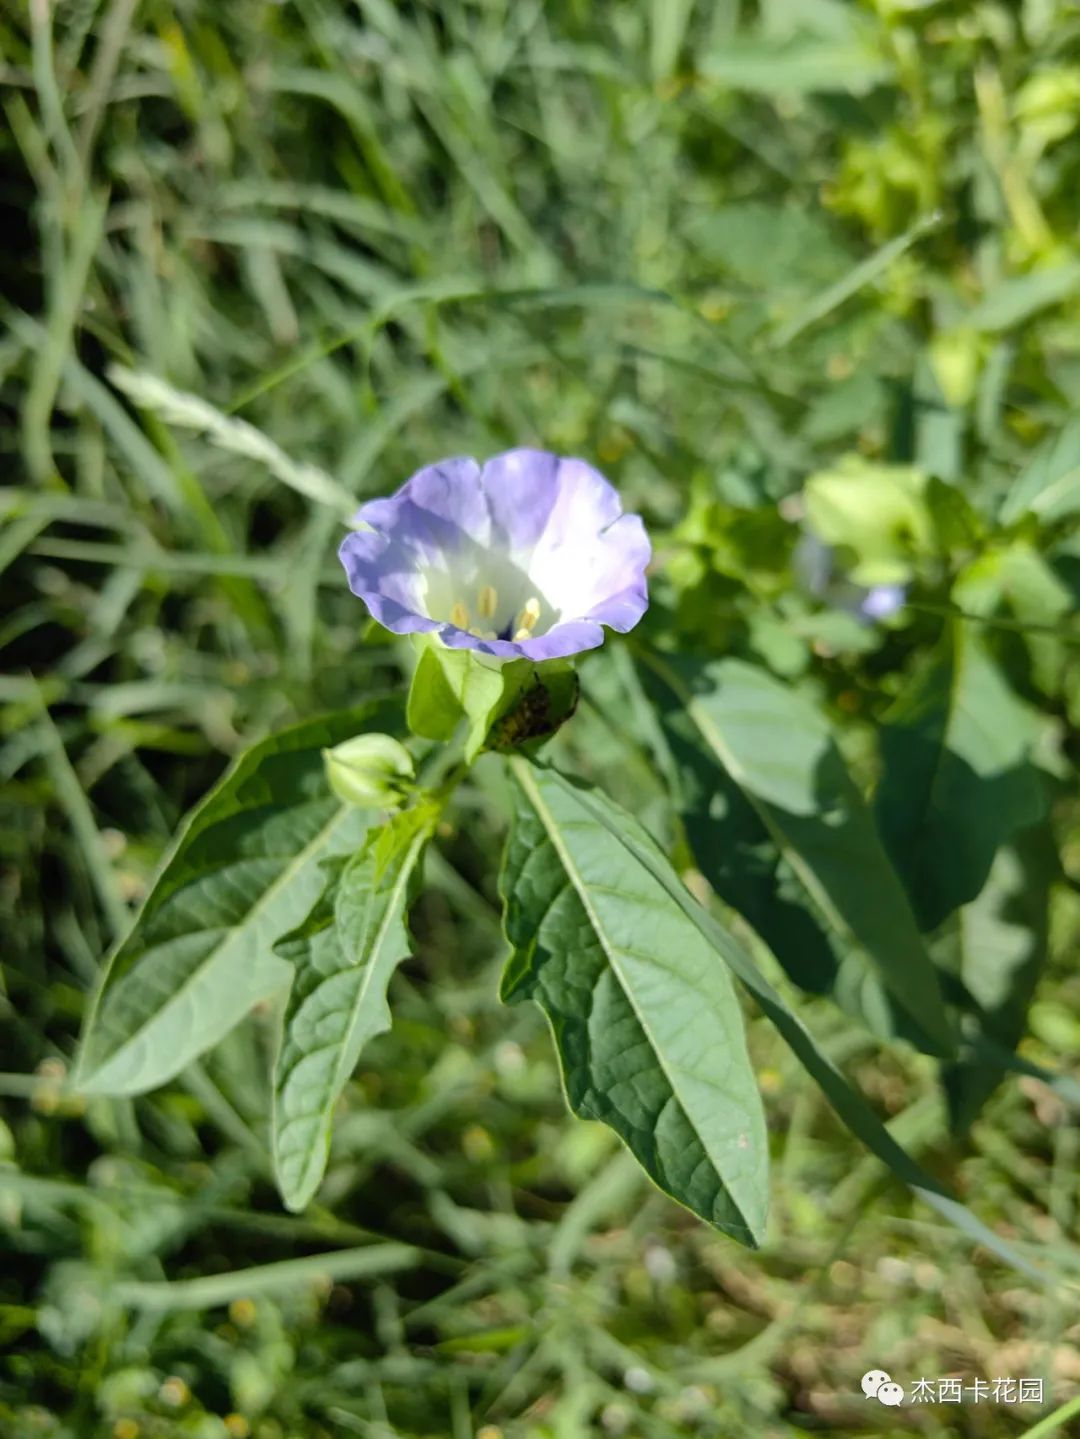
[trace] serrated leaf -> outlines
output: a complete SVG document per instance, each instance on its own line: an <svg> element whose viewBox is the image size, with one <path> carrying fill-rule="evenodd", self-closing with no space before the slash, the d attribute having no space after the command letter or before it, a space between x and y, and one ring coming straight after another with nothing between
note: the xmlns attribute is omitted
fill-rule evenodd
<svg viewBox="0 0 1080 1439"><path fill-rule="evenodd" d="M882 1036L902 1035L930 1053L949 1055L954 1048L938 977L902 887L878 837L870 811L847 770L824 716L801 695L757 668L736 660L706 661L648 655L644 669L670 741L679 748L680 802L698 865L725 901L747 917L795 981L812 992L828 993Z"/></svg>
<svg viewBox="0 0 1080 1439"><path fill-rule="evenodd" d="M616 1131L659 1187L704 1219L747 1245L762 1239L767 1205L767 1144L760 1100L746 1051L742 1018L729 976L709 944L617 837L619 830L639 831L638 823L597 792L589 792L591 809L583 804L583 791L555 771L516 759L509 763L515 783L515 817L501 880L508 936L514 948L501 991L506 1000L534 999L546 1012L554 1032L570 1106L580 1116L602 1120Z"/></svg>
<svg viewBox="0 0 1080 1439"><path fill-rule="evenodd" d="M1045 795L1029 756L1037 735L1031 711L1016 697L970 627L956 624L947 633L941 646L887 716L880 735L884 768L875 803L883 840L908 891L922 929L933 930L956 908L975 898L985 883L998 848L1018 830L1038 822L1045 810Z"/></svg>
<svg viewBox="0 0 1080 1439"><path fill-rule="evenodd" d="M164 1083L219 1040L259 1002L289 981L289 968L271 949L281 934L302 921L323 886L322 861L356 850L370 822L370 814L340 803L327 787L322 751L365 728L389 729L397 722L396 706L383 702L307 722L267 738L248 751L188 818L130 933L111 956L86 1022L75 1083L87 1093L135 1094Z"/></svg>
<svg viewBox="0 0 1080 1439"><path fill-rule="evenodd" d="M367 1041L390 1027L391 1018L385 995L392 972L411 950L405 920L412 878L438 811L423 805L394 817L383 829L370 835L361 853L332 869L324 891L302 924L275 945L275 952L293 967L293 982L285 1014L282 1042L275 1068L273 1111L273 1154L279 1187L287 1208L304 1209L321 1183L329 1150L332 1110Z"/></svg>
<svg viewBox="0 0 1080 1439"><path fill-rule="evenodd" d="M1047 956L1050 891L1059 869L1052 833L1044 824L1022 832L997 853L985 885L973 901L962 908L940 942L942 958L959 981L966 1001L965 1036L970 1040L986 1039L1010 1054L1025 1032L1027 1010ZM946 1066L943 1078L953 1128L967 1129L1002 1078L1002 1067L969 1059Z"/></svg>

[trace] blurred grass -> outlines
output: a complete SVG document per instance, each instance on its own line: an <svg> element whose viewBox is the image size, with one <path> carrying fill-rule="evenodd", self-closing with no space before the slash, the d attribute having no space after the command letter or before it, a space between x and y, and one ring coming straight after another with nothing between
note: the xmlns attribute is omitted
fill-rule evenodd
<svg viewBox="0 0 1080 1439"><path fill-rule="evenodd" d="M348 1093L321 1202L303 1219L282 1214L266 1174L266 1014L161 1094L84 1107L63 1088L80 1014L101 953L140 896L175 823L237 749L271 727L399 677L398 655L369 640L332 561L339 516L253 459L171 422L109 379L111 365L147 373L264 433L293 467L314 466L353 496L389 490L426 459L531 442L596 457L661 538L695 494L762 511L796 490L809 471L846 452L919 462L990 509L1033 444L1062 425L1080 400L1080 255L1076 245L1080 16L1065 0L984 3L686 0L294 3L32 2L0 7L5 229L0 434L11 477L2 504L0 912L5 936L0 1209L8 1255L0 1283L0 1428L22 1436L477 1436L877 1434L895 1424L933 1435L1021 1435L1037 1411L998 1405L867 1414L860 1374L1045 1377L1050 1408L1077 1391L1080 1320L1067 1288L1041 1293L940 1225L855 1147L761 1021L750 1032L775 1140L774 1210L769 1246L750 1257L650 1191L602 1129L567 1121L541 1021L494 1002L502 943L490 863L500 840L497 775L479 771L430 871L417 956L395 985L395 1030L371 1047ZM1015 1242L1055 1268L1076 1228L1077 1135L1059 1098L1032 1077L1005 1084L965 1144L945 1139L931 1071L908 1054L885 1054L821 1008L815 1029L907 1145ZM663 800L630 723L609 724L607 658L587 666L589 699L563 744L662 830ZM1080 822L1063 835L1073 886L1055 913L1055 962L1034 1010L1030 1058L1065 1067L1080 1051L1076 956ZM874 665L858 677L826 672L826 688L871 706ZM719 649L735 631L719 604L709 638Z"/></svg>

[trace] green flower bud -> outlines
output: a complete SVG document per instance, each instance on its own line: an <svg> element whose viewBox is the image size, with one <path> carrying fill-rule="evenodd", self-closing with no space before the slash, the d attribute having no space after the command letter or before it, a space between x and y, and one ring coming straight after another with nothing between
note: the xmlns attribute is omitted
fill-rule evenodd
<svg viewBox="0 0 1080 1439"><path fill-rule="evenodd" d="M347 803L363 807L396 808L401 804L414 776L413 760L403 745L390 735L379 733L359 735L323 752L328 782L336 795Z"/></svg>

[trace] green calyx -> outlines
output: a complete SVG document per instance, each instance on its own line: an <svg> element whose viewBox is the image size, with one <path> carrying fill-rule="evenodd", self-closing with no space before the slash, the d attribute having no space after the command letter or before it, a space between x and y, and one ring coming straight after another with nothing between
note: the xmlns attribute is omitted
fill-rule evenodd
<svg viewBox="0 0 1080 1439"><path fill-rule="evenodd" d="M572 715L578 699L578 679L572 664L566 660L534 662L524 658L505 662L467 650L451 650L427 636L417 639L419 657L408 699L407 718L411 732L431 740L448 741L464 721L466 728L464 759L470 764L485 748L505 752L540 743L551 735Z"/></svg>

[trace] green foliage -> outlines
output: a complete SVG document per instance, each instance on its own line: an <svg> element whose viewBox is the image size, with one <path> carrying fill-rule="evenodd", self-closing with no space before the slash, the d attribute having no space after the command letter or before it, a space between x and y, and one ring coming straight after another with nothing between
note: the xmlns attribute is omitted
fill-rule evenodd
<svg viewBox="0 0 1080 1439"><path fill-rule="evenodd" d="M394 968L409 954L410 942L404 923L411 882L438 811L421 804L373 832L357 855L338 866L303 924L277 942L274 951L294 969L274 1077L273 1148L278 1182L287 1207L302 1211L313 1197L325 1170L332 1112L366 1042L391 1026L385 991Z"/></svg>
<svg viewBox="0 0 1080 1439"><path fill-rule="evenodd" d="M742 1020L725 967L627 845L626 835L645 838L632 818L594 793L587 809L561 774L512 761L517 803L501 881L508 937L514 949L501 989L505 1000L534 999L546 1012L558 1047L568 1099L576 1114L611 1125L662 1189L731 1236L752 1245L762 1241L768 1193L765 1122L745 1046Z"/></svg>
<svg viewBox="0 0 1080 1439"><path fill-rule="evenodd" d="M661 697L663 723L673 741L690 841L699 867L725 900L754 924L796 983L813 992L829 992L881 1034L904 1034L932 1054L949 1054L954 1046L938 980L901 886L877 836L871 813L845 766L826 719L807 700L757 668L732 660L704 663L667 657L646 661L666 695Z"/></svg>
<svg viewBox="0 0 1080 1439"><path fill-rule="evenodd" d="M363 721L389 718L376 704L327 720L310 721L280 733L254 747L194 812L150 893L133 930L110 959L85 1030L78 1081L84 1092L135 1093L162 1083L219 1040L248 1010L288 982L288 969L271 950L276 939L304 916L321 888L321 864L336 854L348 854L361 840L370 818L332 795L324 777L322 750L348 736Z"/></svg>
<svg viewBox="0 0 1080 1439"><path fill-rule="evenodd" d="M7 228L0 394L8 488L0 491L0 918L5 936L0 1083L0 1432L15 1439L373 1436L546 1439L866 1430L860 1373L1031 1372L1068 1406L1075 1321L1076 1015L1080 555L1077 500L1079 19L1067 0L580 4L191 1L9 6L0 17ZM403 734L409 651L364 619L333 558L344 517L430 460L525 442L588 456L607 472L653 536L652 610L629 653L615 643L572 671L458 712L454 685L414 728L481 755L465 774L408 742L440 811L416 896L394 860L360 906L387 938L377 957L320 929L284 960L273 945L311 917L327 880L424 816L335 811L319 750L366 729ZM497 1003L506 948L494 875L517 785L484 749L530 751L551 739L551 764L592 784L565 792L701 957L707 950L741 982L748 1057L770 1129L769 1227L756 1251L732 1243L650 1185L609 1128L568 1117L550 1037L535 1006ZM301 1018L304 976L330 1004L328 1051L300 1025L314 1086L286 1214L276 1193L271 1079L279 1011ZM956 1434L1002 1439L1037 1422L1035 1410L978 1404L945 1415ZM810 594L792 559L812 520L835 540L833 584ZM896 575L909 584L907 607L883 625L863 622L854 585ZM686 707L653 662L679 672L692 654L703 687ZM811 476L845 477L823 521ZM724 708L742 684L753 693L749 724ZM85 1092L68 1081L83 1024ZM795 790L772 788L781 760L795 762ZM757 734L762 704L790 718Z"/></svg>
<svg viewBox="0 0 1080 1439"><path fill-rule="evenodd" d="M1080 511L1080 421L1072 421L1057 435L1046 441L1039 449L1023 472L1009 488L1002 505L1000 517L1003 523L1010 524L1030 514L1047 523L1066 519Z"/></svg>
<svg viewBox="0 0 1080 1439"><path fill-rule="evenodd" d="M1044 825L1021 832L996 852L989 875L971 903L961 908L940 938L938 946L943 962L962 984L970 1034L992 1041L999 1053L1013 1050L1024 1034L1028 1006L1045 964L1048 950L1051 890L1060 873L1052 835ZM999 1066L970 1062L946 1068L945 1083L953 1124L964 1129L975 1119L988 1095L1002 1079Z"/></svg>
<svg viewBox="0 0 1080 1439"><path fill-rule="evenodd" d="M1043 785L1031 759L1038 732L1034 714L1012 693L975 635L956 624L884 718L881 734L883 773L875 801L884 843L904 880L922 929L930 931L982 891L996 854L1019 832L1037 823L1046 812Z"/></svg>
<svg viewBox="0 0 1080 1439"><path fill-rule="evenodd" d="M547 738L573 713L579 695L576 674L571 664L557 660L537 664L524 658L506 663L470 650L450 650L425 638L417 642L418 658L409 693L407 709L408 725L418 736L447 741L465 724L463 759L469 764L485 749L515 748L531 740Z"/></svg>

